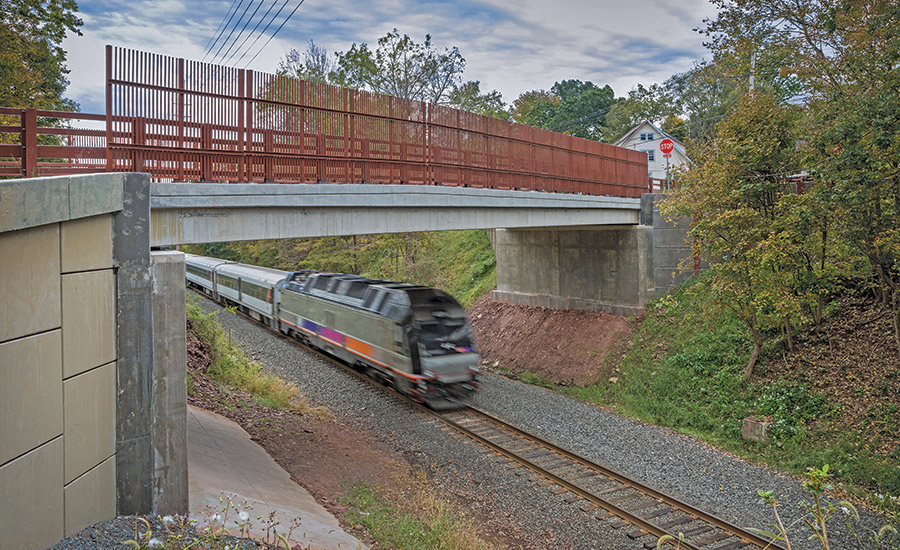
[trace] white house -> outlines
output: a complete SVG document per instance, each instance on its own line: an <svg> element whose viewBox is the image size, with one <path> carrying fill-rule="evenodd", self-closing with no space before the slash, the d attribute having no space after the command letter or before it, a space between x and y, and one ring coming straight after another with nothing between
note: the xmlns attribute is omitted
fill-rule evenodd
<svg viewBox="0 0 900 550"><path fill-rule="evenodd" d="M614 143L615 146L646 152L648 156L648 177L661 180L668 179L666 174L675 167L691 161L686 154L684 144L676 138L664 132L648 120L644 120L628 132L624 136ZM664 158L659 143L666 138L670 139L675 143L671 158Z"/></svg>

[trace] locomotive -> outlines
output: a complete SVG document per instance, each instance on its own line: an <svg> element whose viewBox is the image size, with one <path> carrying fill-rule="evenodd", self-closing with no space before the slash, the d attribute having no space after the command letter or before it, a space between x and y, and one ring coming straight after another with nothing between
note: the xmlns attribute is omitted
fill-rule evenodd
<svg viewBox="0 0 900 550"><path fill-rule="evenodd" d="M458 408L470 400L479 387L479 356L465 311L455 299L439 289L405 283L338 273L329 273L307 270L288 272L185 253L187 285L217 301L236 308L270 327L338 358L369 376L434 409Z"/></svg>

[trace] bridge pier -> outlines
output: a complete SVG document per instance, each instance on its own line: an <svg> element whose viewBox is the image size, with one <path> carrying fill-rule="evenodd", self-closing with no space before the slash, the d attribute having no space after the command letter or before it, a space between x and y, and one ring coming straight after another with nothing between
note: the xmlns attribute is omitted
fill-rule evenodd
<svg viewBox="0 0 900 550"><path fill-rule="evenodd" d="M660 214L658 205L664 194L644 194L641 200L641 223L637 225L614 225L575 228L499 229L493 238L497 260L498 288L491 294L494 299L505 302L557 308L608 312L624 315L637 314L650 301L665 294L693 274L679 271L679 262L692 260L692 249L686 242L689 225L687 220L668 221Z"/></svg>

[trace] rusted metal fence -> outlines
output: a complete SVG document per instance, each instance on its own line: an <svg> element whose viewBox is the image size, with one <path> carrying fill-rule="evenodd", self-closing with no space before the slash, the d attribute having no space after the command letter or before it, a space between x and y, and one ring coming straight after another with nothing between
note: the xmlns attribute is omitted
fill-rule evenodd
<svg viewBox="0 0 900 550"><path fill-rule="evenodd" d="M22 111L20 128L0 126L0 132L21 132L24 149L16 151L14 145L0 146L0 157L15 159L0 166L0 173L12 175L19 156L24 176L93 171L148 171L155 181L312 183L319 182L428 184L595 194L634 197L648 191L647 154L445 107L258 72L203 63L116 47L106 46L106 115L65 114L70 118L105 122L105 130L78 130L71 128L37 128L34 117L56 116L60 113ZM36 134L56 134L64 142L54 146L37 144Z"/></svg>

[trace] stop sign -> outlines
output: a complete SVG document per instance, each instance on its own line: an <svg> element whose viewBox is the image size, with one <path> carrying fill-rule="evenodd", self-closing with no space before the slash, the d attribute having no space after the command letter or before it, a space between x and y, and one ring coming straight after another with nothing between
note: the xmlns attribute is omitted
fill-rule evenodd
<svg viewBox="0 0 900 550"><path fill-rule="evenodd" d="M671 154L674 148L674 143L672 139L666 138L661 141L659 147L662 153L667 156Z"/></svg>

